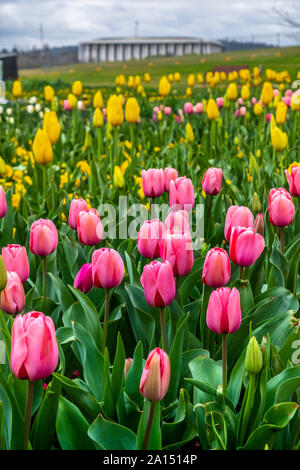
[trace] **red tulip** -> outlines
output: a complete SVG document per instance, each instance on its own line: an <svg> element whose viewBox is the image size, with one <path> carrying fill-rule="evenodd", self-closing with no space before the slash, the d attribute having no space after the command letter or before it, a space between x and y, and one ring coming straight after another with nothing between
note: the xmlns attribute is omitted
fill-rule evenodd
<svg viewBox="0 0 300 470"><path fill-rule="evenodd" d="M229 252L232 262L240 266L244 267L252 265L258 258L261 254L264 248L264 238L258 233L256 233L254 229L245 227L235 226L232 231L231 234Z"/></svg>
<svg viewBox="0 0 300 470"><path fill-rule="evenodd" d="M204 263L202 277L202 282L207 285L213 287L223 287L229 282L231 274L231 267L229 258L227 253L224 249L216 247L216 248L211 249L207 252Z"/></svg>
<svg viewBox="0 0 300 470"><path fill-rule="evenodd" d="M151 351L146 361L144 369L142 375L140 383L140 393L147 399L152 402L156 402L162 400L167 393L169 387L170 379L170 363L168 355L160 348L156 348Z"/></svg>
<svg viewBox="0 0 300 470"><path fill-rule="evenodd" d="M229 243L230 239L231 233L233 227L236 226L247 227L254 228L254 219L253 215L250 210L250 209L244 206L235 206L230 206L227 212L225 222L225 228L224 232L225 238Z"/></svg>
<svg viewBox="0 0 300 470"><path fill-rule="evenodd" d="M195 201L194 188L192 182L189 178L183 177L178 177L175 181L171 180L169 187L169 203L171 208L176 210L180 209L184 209L188 211L192 209Z"/></svg>
<svg viewBox="0 0 300 470"><path fill-rule="evenodd" d="M47 378L56 368L58 361L58 349L55 328L52 318L40 312L33 311L27 313L23 316L19 315L14 320L12 331L11 356L11 367L15 376L20 379L27 379L31 381L36 381Z"/></svg>
<svg viewBox="0 0 300 470"><path fill-rule="evenodd" d="M269 193L269 199L268 203L269 216L271 224L279 227L283 227L291 224L293 220L295 209L291 196L288 191L284 188L277 188L279 189L272 188Z"/></svg>
<svg viewBox="0 0 300 470"><path fill-rule="evenodd" d="M93 209L89 209L82 211L80 211L77 217L77 229L78 237L80 242L86 245L91 246L95 245L101 242L103 234L103 229L99 214L96 209L92 208Z"/></svg>
<svg viewBox="0 0 300 470"><path fill-rule="evenodd" d="M164 173L162 169L149 169L147 171L142 169L142 183L143 189L145 196L151 198L155 197L159 197L164 192L165 186L165 178Z"/></svg>
<svg viewBox="0 0 300 470"><path fill-rule="evenodd" d="M17 244L10 244L6 247L2 247L2 255L4 262L7 271L11 271L16 272L19 276L23 284L28 279L30 270L29 265L27 254L25 247Z"/></svg>
<svg viewBox="0 0 300 470"><path fill-rule="evenodd" d="M102 248L95 251L92 256L92 273L93 283L96 287L101 288L109 289L118 286L122 281L124 273L124 264L122 259L118 252L113 249L106 248Z"/></svg>
<svg viewBox="0 0 300 470"><path fill-rule="evenodd" d="M227 287L223 287L213 291L210 296L207 311L206 321L209 329L218 334L230 334L236 331L239 327L241 323L241 315L240 296L239 291L235 288L231 289Z"/></svg>
<svg viewBox="0 0 300 470"><path fill-rule="evenodd" d="M89 209L88 208L86 201L83 199L73 199L71 203L69 211L69 226L74 230L78 229L77 228L77 217L80 211L84 211Z"/></svg>
<svg viewBox="0 0 300 470"><path fill-rule="evenodd" d="M173 229L165 232L162 238L160 249L160 255L163 261L168 261L171 265L173 270L174 276L184 276L190 272L193 266L194 261L191 235L188 231L182 232L184 231Z"/></svg>
<svg viewBox="0 0 300 470"><path fill-rule="evenodd" d="M222 169L218 168L216 168L210 167L205 173L202 180L202 186L206 194L211 195L216 195L220 193L222 184Z"/></svg>
<svg viewBox="0 0 300 470"><path fill-rule="evenodd" d="M174 276L171 265L168 261L165 262L153 261L144 267L142 275L140 279L145 292L145 297L148 303L149 304L154 307L164 307L170 304L175 297L176 288Z"/></svg>
<svg viewBox="0 0 300 470"><path fill-rule="evenodd" d="M50 254L56 250L58 242L58 235L56 227L52 221L48 219L39 219L32 224L30 231L30 249L33 254L41 256L46 256Z"/></svg>
<svg viewBox="0 0 300 470"><path fill-rule="evenodd" d="M164 226L159 219L152 219L144 222L139 232L137 239L137 244L138 250L144 257L152 259L153 258L158 258L160 255L160 244L161 240L164 230Z"/></svg>

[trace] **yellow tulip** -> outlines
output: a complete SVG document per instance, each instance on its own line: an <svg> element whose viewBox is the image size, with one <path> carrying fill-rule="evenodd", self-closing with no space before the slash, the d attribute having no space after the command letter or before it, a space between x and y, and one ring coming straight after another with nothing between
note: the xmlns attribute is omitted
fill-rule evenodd
<svg viewBox="0 0 300 470"><path fill-rule="evenodd" d="M96 108L103 108L103 99L101 91L97 91L94 96L93 99L93 107Z"/></svg>
<svg viewBox="0 0 300 470"><path fill-rule="evenodd" d="M171 73L168 75L168 79L171 84L174 80L174 76L173 73Z"/></svg>
<svg viewBox="0 0 300 470"><path fill-rule="evenodd" d="M119 188L121 188L125 186L125 182L124 177L121 170L119 166L115 166L114 169L114 173L113 177L114 185Z"/></svg>
<svg viewBox="0 0 300 470"><path fill-rule="evenodd" d="M236 83L232 82L228 87L226 93L226 94L231 101L236 100L236 99L238 95L238 91Z"/></svg>
<svg viewBox="0 0 300 470"><path fill-rule="evenodd" d="M75 95L70 93L67 98L70 108L72 109L76 108L77 104L77 100L76 96L73 96Z"/></svg>
<svg viewBox="0 0 300 470"><path fill-rule="evenodd" d="M130 123L134 123L138 122L140 114L140 108L138 103L135 97L129 97L126 103L125 110L125 117L126 121Z"/></svg>
<svg viewBox="0 0 300 470"><path fill-rule="evenodd" d="M273 88L272 83L268 82L264 82L261 94L261 102L265 105L267 105L272 102L273 98Z"/></svg>
<svg viewBox="0 0 300 470"><path fill-rule="evenodd" d="M181 79L181 74L179 72L175 72L174 74L174 78L176 82L179 82Z"/></svg>
<svg viewBox="0 0 300 470"><path fill-rule="evenodd" d="M191 96L192 94L192 88L191 87L187 87L186 90L186 94L187 96Z"/></svg>
<svg viewBox="0 0 300 470"><path fill-rule="evenodd" d="M287 112L287 108L286 104L282 101L280 101L277 106L276 111L276 120L277 124L284 124L286 121Z"/></svg>
<svg viewBox="0 0 300 470"><path fill-rule="evenodd" d="M194 141L194 135L192 127L190 123L187 123L185 131L186 135L186 139L189 143L193 143Z"/></svg>
<svg viewBox="0 0 300 470"><path fill-rule="evenodd" d="M190 74L187 79L187 84L188 82L189 87L193 87L195 84L195 78L194 74Z"/></svg>
<svg viewBox="0 0 300 470"><path fill-rule="evenodd" d="M222 71L220 74L220 77L221 81L225 81L227 77L226 72Z"/></svg>
<svg viewBox="0 0 300 470"><path fill-rule="evenodd" d="M263 108L261 104L257 103L256 102L253 108L254 113L255 115L259 115L263 112Z"/></svg>
<svg viewBox="0 0 300 470"><path fill-rule="evenodd" d="M55 92L52 86L48 85L47 84L44 88L44 97L46 101L51 102L55 94Z"/></svg>
<svg viewBox="0 0 300 470"><path fill-rule="evenodd" d="M287 147L288 143L288 138L286 133L281 131L276 125L273 129L271 127L271 141L272 145L275 150L280 151L284 150Z"/></svg>
<svg viewBox="0 0 300 470"><path fill-rule="evenodd" d="M148 83L151 81L151 77L149 73L146 72L144 75L144 80L147 84Z"/></svg>
<svg viewBox="0 0 300 470"><path fill-rule="evenodd" d="M170 93L171 89L171 85L166 76L164 76L160 79L159 86L159 94L162 96L166 96Z"/></svg>
<svg viewBox="0 0 300 470"><path fill-rule="evenodd" d="M103 118L103 114L100 108L98 107L97 106L94 112L93 119L93 125L96 127L102 127L103 125L104 120Z"/></svg>
<svg viewBox="0 0 300 470"><path fill-rule="evenodd" d="M212 98L210 98L207 105L207 110L206 110L208 118L211 120L212 120L216 119L219 115L219 112L218 107L215 100Z"/></svg>
<svg viewBox="0 0 300 470"><path fill-rule="evenodd" d="M248 86L247 85L243 85L242 88L241 92L241 96L245 101L249 99L250 95L250 91Z"/></svg>
<svg viewBox="0 0 300 470"><path fill-rule="evenodd" d="M44 114L43 125L43 129L47 132L50 142L52 145L56 143L60 135L60 127L57 116L55 111L49 111Z"/></svg>
<svg viewBox="0 0 300 470"><path fill-rule="evenodd" d="M106 111L107 111L107 120L110 125L114 126L118 126L122 124L124 119L123 112L123 99L122 95L116 96L118 95L111 95L109 98Z"/></svg>
<svg viewBox="0 0 300 470"><path fill-rule="evenodd" d="M38 129L38 130L33 141L33 143L32 147L36 162L42 165L46 165L52 161L53 159L53 154L52 147L50 141L50 140L46 131L42 129Z"/></svg>
<svg viewBox="0 0 300 470"><path fill-rule="evenodd" d="M79 96L82 94L82 82L78 80L74 82L72 86L72 93L76 96L78 97Z"/></svg>
<svg viewBox="0 0 300 470"><path fill-rule="evenodd" d="M20 81L21 80L17 80L13 82L12 94L16 97L20 97L22 94L22 85Z"/></svg>
<svg viewBox="0 0 300 470"><path fill-rule="evenodd" d="M133 76L131 76L133 75L129 76L128 81L128 87L133 88L135 87L135 80Z"/></svg>
<svg viewBox="0 0 300 470"><path fill-rule="evenodd" d="M197 80L199 84L202 84L204 81L203 75L200 73L198 73L197 76Z"/></svg>

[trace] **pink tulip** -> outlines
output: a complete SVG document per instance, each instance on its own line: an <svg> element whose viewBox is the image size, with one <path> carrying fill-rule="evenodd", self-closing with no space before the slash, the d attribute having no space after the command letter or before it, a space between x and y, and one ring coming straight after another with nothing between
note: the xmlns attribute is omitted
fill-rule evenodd
<svg viewBox="0 0 300 470"><path fill-rule="evenodd" d="M162 169L149 169L147 171L142 169L142 183L143 189L145 196L150 198L157 197L161 196L164 191L165 184L165 180L164 173Z"/></svg>
<svg viewBox="0 0 300 470"><path fill-rule="evenodd" d="M262 213L258 213L255 220L254 224L254 228L255 232L260 234L260 235L264 236L264 218Z"/></svg>
<svg viewBox="0 0 300 470"><path fill-rule="evenodd" d="M175 297L176 288L174 276L172 268L168 261L162 262L155 260L145 266L140 279L145 292L145 297L148 304L155 308L158 307L164 307L170 304Z"/></svg>
<svg viewBox="0 0 300 470"><path fill-rule="evenodd" d="M192 210L195 201L194 188L192 182L189 178L183 177L178 177L175 181L171 180L169 187L169 203L171 208L176 210L181 209L188 210L186 211Z"/></svg>
<svg viewBox="0 0 300 470"><path fill-rule="evenodd" d="M0 218L2 218L6 215L7 209L7 205L6 200L5 193L1 185L0 187Z"/></svg>
<svg viewBox="0 0 300 470"><path fill-rule="evenodd" d="M68 99L65 99L63 102L63 104L64 110L69 111L71 111L72 108L70 107Z"/></svg>
<svg viewBox="0 0 300 470"><path fill-rule="evenodd" d="M224 107L224 97L219 97L217 98L216 99L216 103L219 109L223 107Z"/></svg>
<svg viewBox="0 0 300 470"><path fill-rule="evenodd" d="M11 271L16 272L19 276L23 284L28 279L30 270L29 265L27 254L25 247L17 244L10 244L6 247L2 247L2 255L6 269L7 271Z"/></svg>
<svg viewBox="0 0 300 470"><path fill-rule="evenodd" d="M69 218L68 223L69 221L69 226L74 230L78 229L77 228L77 217L80 211L88 210L88 206L85 200L83 199L73 199L71 203L69 211Z"/></svg>
<svg viewBox="0 0 300 470"><path fill-rule="evenodd" d="M277 89L273 89L273 97L277 96L279 94L279 90Z"/></svg>
<svg viewBox="0 0 300 470"><path fill-rule="evenodd" d="M158 106L155 106L153 109L153 113L156 113L156 115L159 111L160 110Z"/></svg>
<svg viewBox="0 0 300 470"><path fill-rule="evenodd" d="M182 120L182 119L180 115L176 115L176 119L175 117L177 124L181 124Z"/></svg>
<svg viewBox="0 0 300 470"><path fill-rule="evenodd" d="M157 219L153 219L144 222L139 232L137 239L137 246L138 250L144 257L152 259L153 258L158 258L160 255L160 244L164 230L164 226L161 221Z"/></svg>
<svg viewBox="0 0 300 470"><path fill-rule="evenodd" d="M203 109L203 104L202 102L198 102L194 107L194 111L197 115L198 114L202 113Z"/></svg>
<svg viewBox="0 0 300 470"><path fill-rule="evenodd" d="M85 245L91 246L96 245L101 242L103 234L103 229L99 214L96 209L92 208L93 209L87 209L79 212L77 218L77 230L79 241Z"/></svg>
<svg viewBox="0 0 300 470"><path fill-rule="evenodd" d="M227 212L225 222L225 227L224 234L225 238L229 243L232 229L235 226L247 227L254 228L254 218L252 212L247 207L243 206L235 206L230 206Z"/></svg>
<svg viewBox="0 0 300 470"><path fill-rule="evenodd" d="M290 174L288 170L285 170L285 173L287 180L289 184L289 191L292 196L300 198L300 166L292 166Z"/></svg>
<svg viewBox="0 0 300 470"><path fill-rule="evenodd" d="M193 104L190 102L186 102L184 105L184 112L187 114L192 114L193 112Z"/></svg>
<svg viewBox="0 0 300 470"><path fill-rule="evenodd" d="M56 250L58 242L58 235L56 227L52 221L48 219L39 219L32 224L30 231L30 249L33 254L41 256L46 256L50 254Z"/></svg>
<svg viewBox="0 0 300 470"><path fill-rule="evenodd" d="M93 283L96 287L101 288L109 289L118 286L122 282L124 274L124 264L122 259L118 252L113 249L106 248L102 248L95 251L92 256L92 273Z"/></svg>
<svg viewBox="0 0 300 470"><path fill-rule="evenodd" d="M238 109L236 109L234 114L236 118L237 117L240 115L240 110Z"/></svg>
<svg viewBox="0 0 300 470"><path fill-rule="evenodd" d="M282 97L282 101L286 104L287 107L290 107L291 101L291 96L284 96L286 97Z"/></svg>
<svg viewBox="0 0 300 470"><path fill-rule="evenodd" d="M106 108L103 108L102 111L104 117L107 118L107 112Z"/></svg>
<svg viewBox="0 0 300 470"><path fill-rule="evenodd" d="M24 309L25 303L25 295L23 285L21 280L19 276L16 272L12 272L8 271L7 274L7 283L5 289L1 291L1 309L10 315L14 315L20 313Z"/></svg>
<svg viewBox="0 0 300 470"><path fill-rule="evenodd" d="M74 287L84 293L88 293L93 287L92 270L92 263L85 263L78 272L75 278L74 283Z"/></svg>
<svg viewBox="0 0 300 470"><path fill-rule="evenodd" d="M272 115L271 113L267 113L266 116L265 120L268 124L270 122Z"/></svg>
<svg viewBox="0 0 300 470"><path fill-rule="evenodd" d="M178 173L176 169L169 167L164 170L165 186L165 191L168 192L169 192L169 185L171 180L176 180L177 176L178 178Z"/></svg>
<svg viewBox="0 0 300 470"><path fill-rule="evenodd" d="M161 400L164 398L168 391L170 380L170 363L168 355L160 348L156 348L151 351L146 361L144 369L142 375L140 383L140 393L147 399L152 402L156 402Z"/></svg>
<svg viewBox="0 0 300 470"><path fill-rule="evenodd" d="M165 106L164 111L164 115L169 116L171 113L172 112L171 107L167 106Z"/></svg>
<svg viewBox="0 0 300 470"><path fill-rule="evenodd" d="M222 169L218 168L210 167L205 173L202 180L202 186L206 194L211 195L216 195L220 193L222 184Z"/></svg>
<svg viewBox="0 0 300 470"><path fill-rule="evenodd" d="M223 287L229 282L231 274L231 267L229 258L227 252L223 249L217 247L212 249L207 252L204 263L202 277L202 282L207 285L213 287Z"/></svg>
<svg viewBox="0 0 300 470"><path fill-rule="evenodd" d="M295 207L292 200L291 196L288 191L284 188L277 188L279 189L272 188L269 193L268 203L269 217L271 224L280 227L288 226L292 223L295 211Z"/></svg>
<svg viewBox="0 0 300 470"><path fill-rule="evenodd" d="M174 276L178 276L180 277L184 276L190 272L193 266L194 260L191 235L188 231L184 232L175 228L165 232L163 235L160 247L160 256L163 261L169 261L173 270Z"/></svg>
<svg viewBox="0 0 300 470"><path fill-rule="evenodd" d="M238 105L241 106L244 104L244 101L242 97L238 98L237 102L238 100Z"/></svg>
<svg viewBox="0 0 300 470"><path fill-rule="evenodd" d="M171 211L165 220L164 225L166 230L170 230L174 228L175 228L183 232L188 231L186 232L190 232L189 215L187 211L183 210L180 210L175 212Z"/></svg>
<svg viewBox="0 0 300 470"><path fill-rule="evenodd" d="M157 122L158 120L157 114L153 114L152 116L152 120L153 122Z"/></svg>
<svg viewBox="0 0 300 470"><path fill-rule="evenodd" d="M285 91L285 96L287 96L291 97L293 93L294 92L290 89L289 89Z"/></svg>
<svg viewBox="0 0 300 470"><path fill-rule="evenodd" d="M263 236L258 233L256 233L254 229L245 227L235 226L232 230L230 239L230 243L229 252L232 262L242 267L251 266L258 258L261 254L264 248L264 240Z"/></svg>
<svg viewBox="0 0 300 470"><path fill-rule="evenodd" d="M244 106L243 105L240 109L240 116L244 117L245 115L246 117L246 107Z"/></svg>
<svg viewBox="0 0 300 470"><path fill-rule="evenodd" d="M52 318L40 312L33 311L27 313L23 316L19 315L14 320L12 331L11 356L11 368L15 376L20 379L27 379L31 381L36 381L44 379L50 375L56 368L58 361L58 349L55 328Z"/></svg>
<svg viewBox="0 0 300 470"><path fill-rule="evenodd" d="M257 98L256 97L252 97L252 99L251 100L253 105L257 103Z"/></svg>
<svg viewBox="0 0 300 470"><path fill-rule="evenodd" d="M236 288L231 289L227 287L215 289L211 294L209 300L207 311L206 321L208 328L217 334L230 334L236 331L240 327L241 321L241 316L240 295L238 289Z"/></svg>

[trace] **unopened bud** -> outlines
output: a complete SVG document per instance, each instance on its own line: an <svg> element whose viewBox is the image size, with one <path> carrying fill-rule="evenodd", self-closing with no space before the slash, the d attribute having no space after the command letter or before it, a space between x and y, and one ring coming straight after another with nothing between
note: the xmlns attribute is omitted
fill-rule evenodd
<svg viewBox="0 0 300 470"><path fill-rule="evenodd" d="M129 370L133 362L133 359L131 358L126 358L125 360L124 373L125 377L126 377Z"/></svg>
<svg viewBox="0 0 300 470"><path fill-rule="evenodd" d="M255 337L253 336L252 335L248 344L246 352L245 365L245 370L250 374L256 375L259 374L262 368L263 362L262 354L257 341Z"/></svg>
<svg viewBox="0 0 300 470"><path fill-rule="evenodd" d="M263 214L261 213L259 213L256 217L254 224L254 226L255 232L263 236L264 236L264 221Z"/></svg>
<svg viewBox="0 0 300 470"><path fill-rule="evenodd" d="M5 266L4 261L1 255L0 256L0 290L1 292L4 288L5 289L7 282L7 271Z"/></svg>
<svg viewBox="0 0 300 470"><path fill-rule="evenodd" d="M168 355L160 348L155 348L149 355L146 362L141 379L140 386L140 391L143 396L147 399L152 402L156 402L162 400L167 393L169 387L170 379L170 363Z"/></svg>
<svg viewBox="0 0 300 470"><path fill-rule="evenodd" d="M252 198L252 208L253 212L260 212L261 210L261 203L259 199L258 195L255 191Z"/></svg>

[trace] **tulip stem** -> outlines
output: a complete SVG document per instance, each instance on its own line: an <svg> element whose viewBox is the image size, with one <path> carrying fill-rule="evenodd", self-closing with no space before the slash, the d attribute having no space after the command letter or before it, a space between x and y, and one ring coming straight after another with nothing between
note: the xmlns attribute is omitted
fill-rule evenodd
<svg viewBox="0 0 300 470"><path fill-rule="evenodd" d="M161 332L162 344L162 348L166 353L167 351L167 344L166 333L165 318L164 311L164 307L161 307L160 312L160 318Z"/></svg>
<svg viewBox="0 0 300 470"><path fill-rule="evenodd" d="M206 235L206 239L210 238L209 237L210 231L210 223L212 211L212 207L213 197L212 195L209 195L209 204L208 209L207 222Z"/></svg>
<svg viewBox="0 0 300 470"><path fill-rule="evenodd" d="M282 254L284 254L285 248L285 240L284 231L284 227L281 227L280 230L280 234L281 248Z"/></svg>
<svg viewBox="0 0 300 470"><path fill-rule="evenodd" d="M107 335L108 327L109 314L110 304L110 289L106 289L105 300L105 312L103 328L102 339L102 343L101 352L104 354L106 346Z"/></svg>
<svg viewBox="0 0 300 470"><path fill-rule="evenodd" d="M118 165L119 161L118 163L118 128L119 127L115 126L114 131L114 165Z"/></svg>
<svg viewBox="0 0 300 470"><path fill-rule="evenodd" d="M243 278L243 271L244 267L242 266L240 266L240 274L239 279L242 280Z"/></svg>
<svg viewBox="0 0 300 470"><path fill-rule="evenodd" d="M226 334L222 334L222 379L223 395L226 395L227 391L227 336Z"/></svg>
<svg viewBox="0 0 300 470"><path fill-rule="evenodd" d="M43 197L45 205L46 207L46 166L44 165L42 165L43 184Z"/></svg>
<svg viewBox="0 0 300 470"><path fill-rule="evenodd" d="M24 423L24 450L27 450L28 448L29 435L30 431L31 417L33 400L34 392L34 382L29 380L28 382L28 386L27 397L25 414Z"/></svg>
<svg viewBox="0 0 300 470"><path fill-rule="evenodd" d="M47 257L45 256L42 257L43 269L43 295L44 299L46 297L47 285Z"/></svg>
<svg viewBox="0 0 300 470"><path fill-rule="evenodd" d="M150 402L150 407L148 419L143 443L142 450L147 450L148 444L152 426L154 416L155 408L157 402Z"/></svg>

